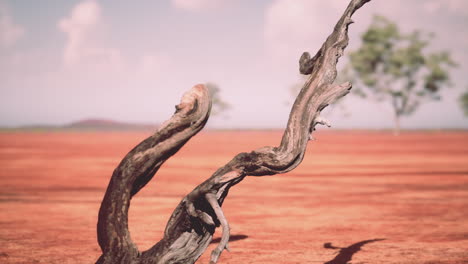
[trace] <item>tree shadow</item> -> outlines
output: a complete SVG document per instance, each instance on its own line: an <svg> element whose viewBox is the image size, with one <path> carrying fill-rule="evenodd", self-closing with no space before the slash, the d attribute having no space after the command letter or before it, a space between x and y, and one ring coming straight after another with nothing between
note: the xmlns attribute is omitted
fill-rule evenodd
<svg viewBox="0 0 468 264"><path fill-rule="evenodd" d="M230 242L241 240L248 238L248 236L247 235L239 234L237 235L231 235L229 239L229 243ZM221 240L221 238L219 237L214 239L210 242L210 244L215 243L219 243Z"/></svg>
<svg viewBox="0 0 468 264"><path fill-rule="evenodd" d="M329 243L325 243L323 248L332 249L340 249L337 255L335 258L329 261L324 263L325 264L346 264L350 261L351 261L353 255L359 251L360 251L362 246L369 243L385 240L386 239L374 239L370 240L366 240L353 244L352 245L345 248L337 247L331 245L333 244Z"/></svg>

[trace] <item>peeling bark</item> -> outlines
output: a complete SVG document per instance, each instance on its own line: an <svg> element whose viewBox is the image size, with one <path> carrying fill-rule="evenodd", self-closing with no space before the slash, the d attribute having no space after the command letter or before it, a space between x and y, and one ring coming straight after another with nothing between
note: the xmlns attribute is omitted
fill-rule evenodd
<svg viewBox="0 0 468 264"><path fill-rule="evenodd" d="M330 125L320 117L320 112L328 105L349 92L352 84L333 85L337 73L336 64L348 42L347 30L353 13L370 0L352 0L331 34L313 58L307 52L302 55L300 61L300 72L309 75L292 108L287 126L279 146L275 147L263 147L248 153L240 153L224 166L220 168L208 179L198 186L184 198L175 209L168 222L162 239L147 251L140 252L131 239L128 229L128 212L131 198L150 181L162 164L173 155L193 136L203 128L208 118L211 107L211 99L207 89L202 85L197 85L184 95L172 118L165 122L157 132L142 142L129 152L114 171L100 208L98 223L98 241L103 253L96 263L151 264L158 263L194 263L208 247L216 227L222 225L223 233L220 244L212 253L210 263L216 263L223 250L228 247L229 233L229 226L221 208L230 188L240 182L247 176L264 176L285 173L297 167L303 160L307 145L317 124Z"/></svg>

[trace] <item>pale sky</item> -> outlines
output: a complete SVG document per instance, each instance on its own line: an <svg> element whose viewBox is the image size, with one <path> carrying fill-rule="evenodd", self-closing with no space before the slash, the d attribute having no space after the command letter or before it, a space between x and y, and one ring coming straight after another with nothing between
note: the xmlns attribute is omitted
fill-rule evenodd
<svg viewBox="0 0 468 264"><path fill-rule="evenodd" d="M348 4L348 0L168 0L114 1L78 0L61 1L0 0L0 126L14 126L30 124L63 124L86 118L100 118L131 122L160 123L169 118L183 93L197 83L214 82L221 88L221 97L232 105L227 117L215 116L209 122L209 127L232 128L283 128L289 115L290 87L299 80L298 59L304 50L315 54ZM422 105L415 114L402 120L402 128L468 128L468 118L464 117L457 101L458 97L468 86L468 0L373 0L358 11L350 28L350 45L346 51L355 50L360 44L359 36L369 25L374 14L381 14L397 22L403 32L419 29L435 33L432 50L448 49L460 66L451 72L454 86L442 93L443 100ZM391 128L393 123L390 107L385 103L373 103L348 95L343 101L344 112L339 106L324 113L335 128ZM340 67L346 63L342 58Z"/></svg>

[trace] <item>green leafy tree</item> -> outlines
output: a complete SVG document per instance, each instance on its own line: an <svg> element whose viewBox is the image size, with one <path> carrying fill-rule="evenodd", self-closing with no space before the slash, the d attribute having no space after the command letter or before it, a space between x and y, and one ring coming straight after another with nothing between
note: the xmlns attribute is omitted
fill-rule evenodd
<svg viewBox="0 0 468 264"><path fill-rule="evenodd" d="M467 91L461 95L459 101L460 99L460 104L464 112L465 116L468 116L468 88Z"/></svg>
<svg viewBox="0 0 468 264"><path fill-rule="evenodd" d="M364 98L370 98L380 101L386 101L391 104L393 111L395 124L394 129L395 134L399 134L401 117L410 115L415 112L421 103L432 100L440 100L440 90L445 87L450 86L449 68L456 66L447 51L426 53L426 48L433 36L416 31L406 34L402 33L395 23L382 16L375 16L370 26L362 36L362 44L358 49L350 53L350 63L343 73L354 80L354 93Z"/></svg>
<svg viewBox="0 0 468 264"><path fill-rule="evenodd" d="M218 85L210 82L209 82L205 84L206 86L209 90L212 97L212 106L211 115L215 116L220 114L226 111L231 108L231 105L222 99L220 95L220 91L221 91Z"/></svg>

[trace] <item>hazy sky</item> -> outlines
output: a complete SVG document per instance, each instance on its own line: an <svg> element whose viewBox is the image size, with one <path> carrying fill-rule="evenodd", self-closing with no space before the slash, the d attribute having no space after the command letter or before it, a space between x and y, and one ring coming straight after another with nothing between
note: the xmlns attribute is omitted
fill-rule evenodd
<svg viewBox="0 0 468 264"><path fill-rule="evenodd" d="M116 1L77 0L62 1L0 0L0 126L12 126L30 124L61 124L85 118L105 118L123 121L160 123L170 117L183 92L198 83L213 82L219 85L222 97L232 105L227 117L215 116L208 122L211 127L238 128L282 128L286 123L290 107L286 102L291 101L290 87L299 81L297 60L303 51L316 52L348 4L348 0L166 0ZM412 116L402 120L403 128L468 128L468 118L463 117L456 98L468 87L468 0L374 0L357 12L350 28L350 44L347 51L356 49L360 43L359 36L369 25L374 14L381 14L397 22L404 32L419 29L436 33L432 48L450 50L459 67L452 72L454 86L444 91L442 101L425 104ZM336 107L326 114L336 128L384 128L393 126L390 107L384 103L370 103L348 95L343 102L343 109Z"/></svg>

